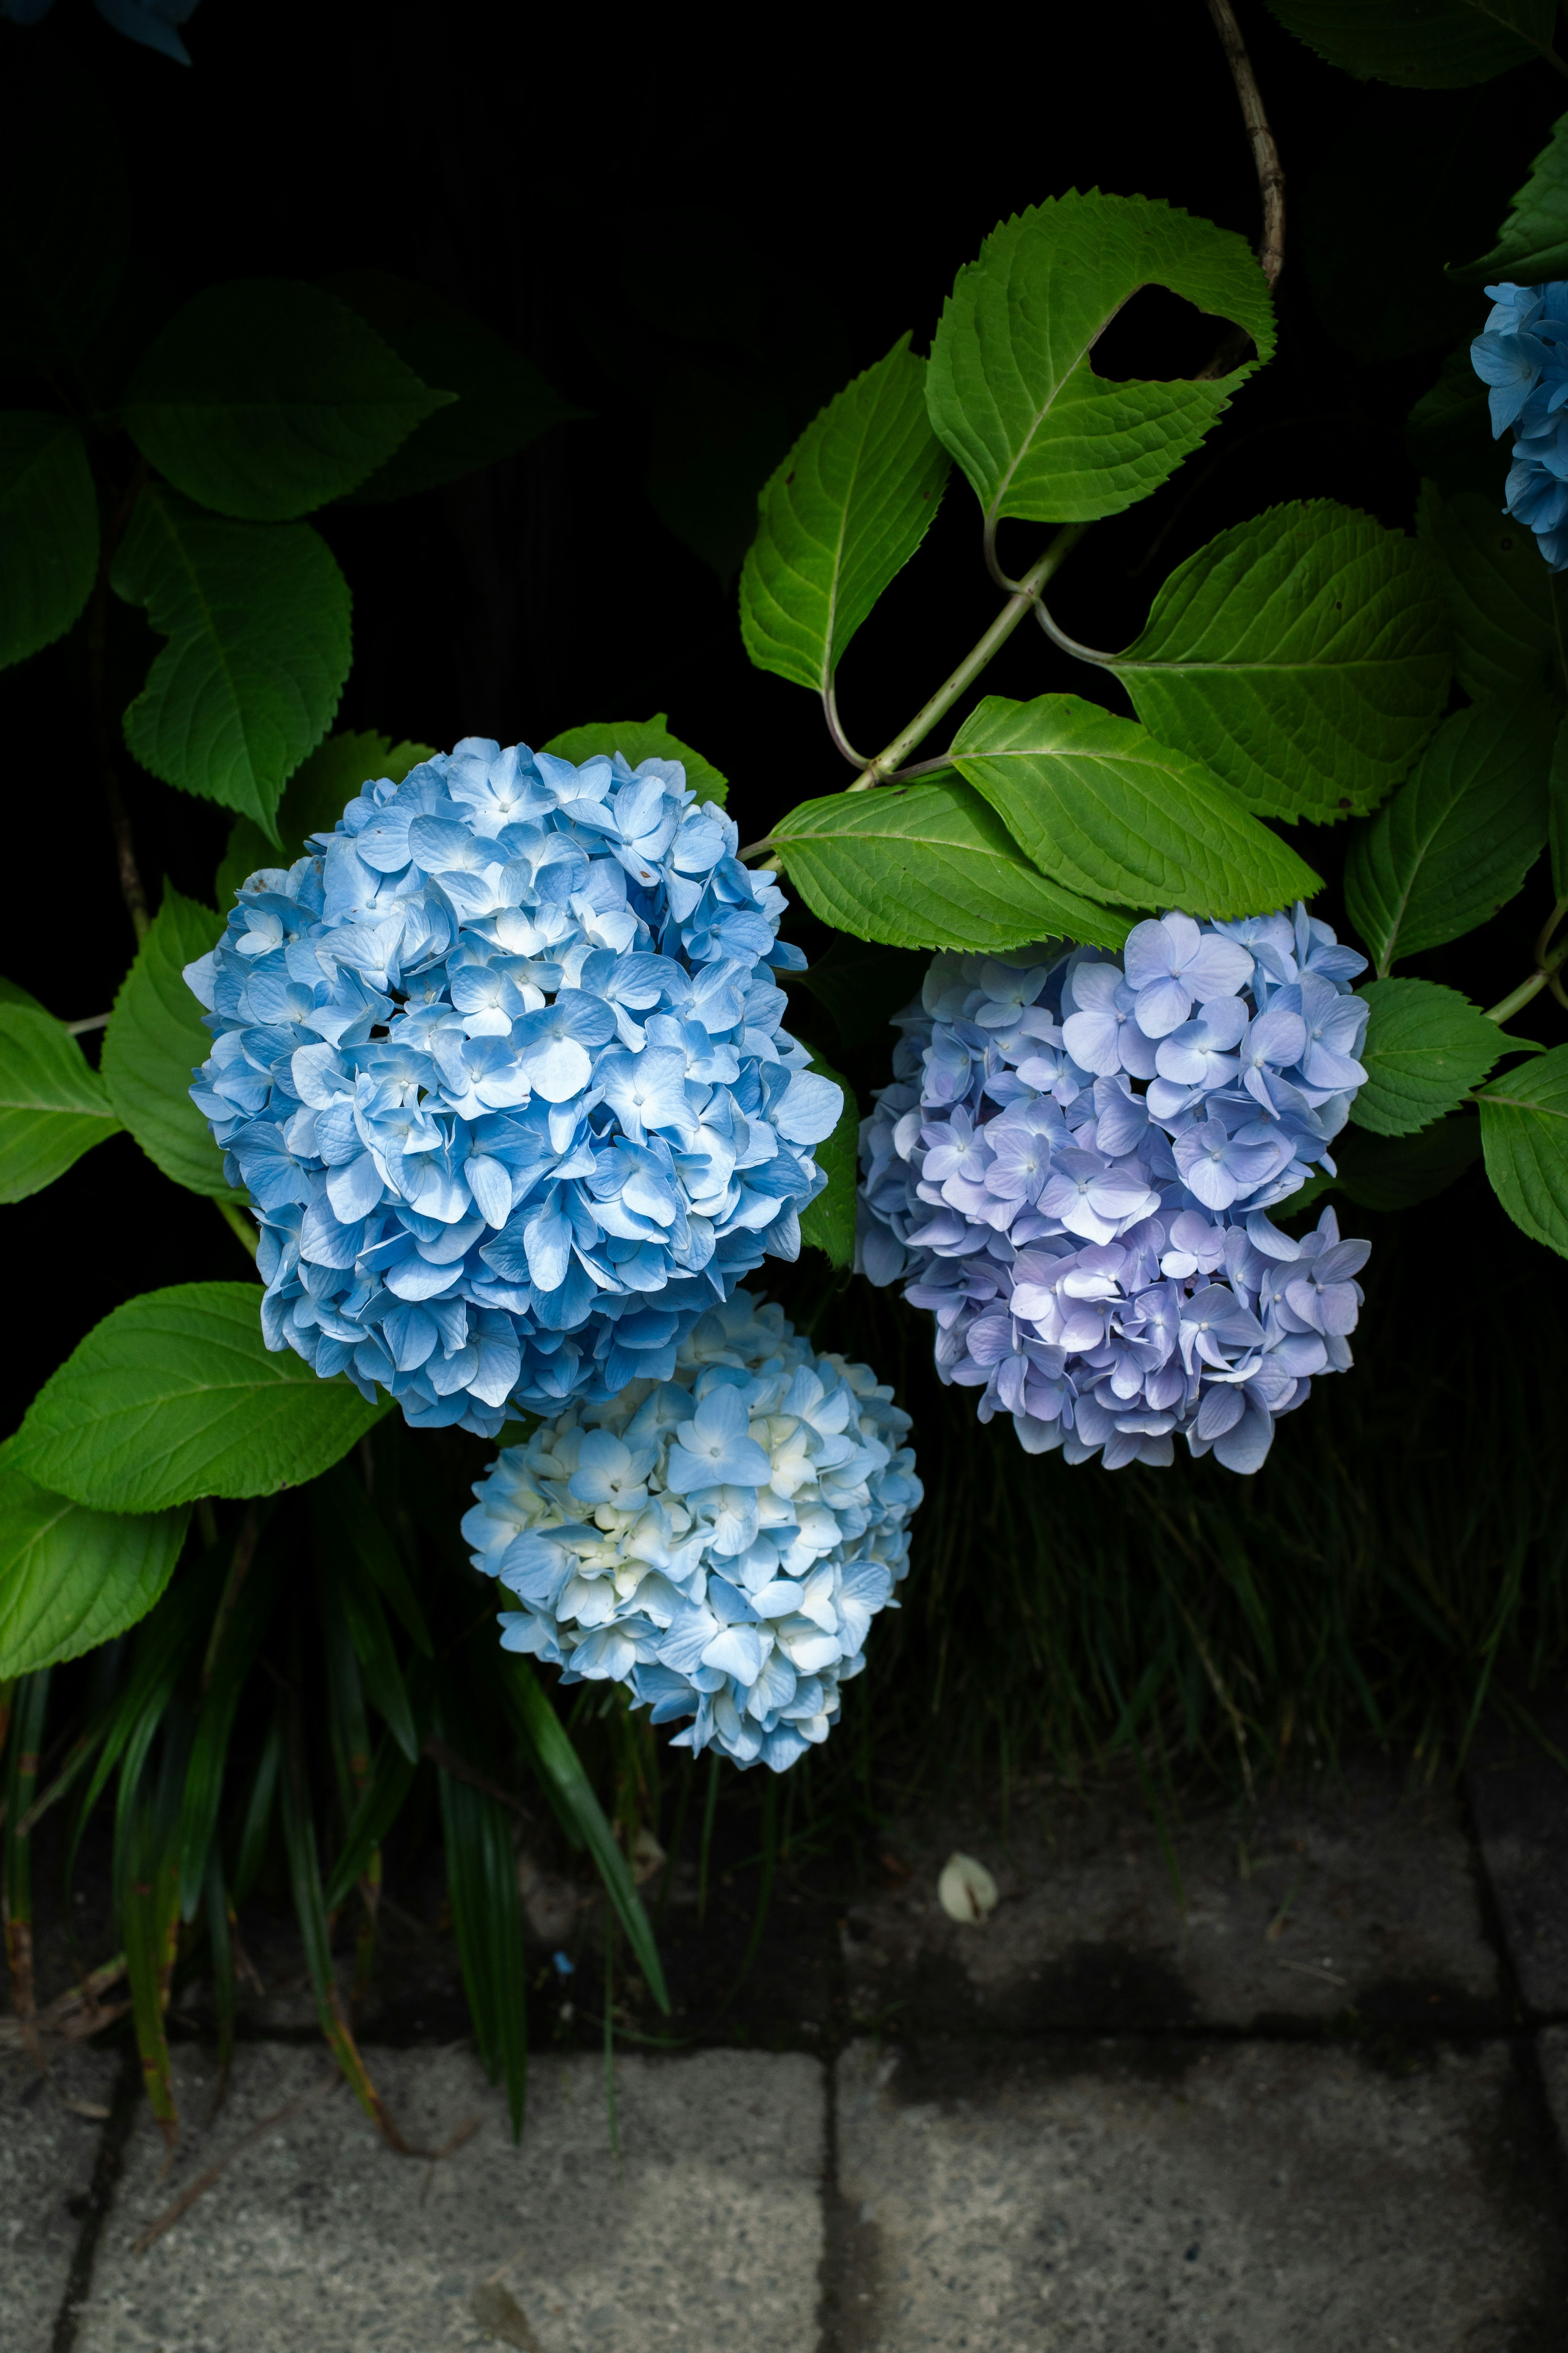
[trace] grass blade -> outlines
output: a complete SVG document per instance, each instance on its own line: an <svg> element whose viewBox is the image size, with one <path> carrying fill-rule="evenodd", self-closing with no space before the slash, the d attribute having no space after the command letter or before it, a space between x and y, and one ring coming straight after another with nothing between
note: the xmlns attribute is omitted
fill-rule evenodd
<svg viewBox="0 0 1568 2353"><path fill-rule="evenodd" d="M252 1567L242 1537L236 1548L235 1568L244 1567L237 1594L226 1593L205 1662L204 1696L188 1767L182 1816L180 1863L180 1904L182 1919L194 1919L207 1878L207 1860L217 1821L230 1736L240 1695L254 1662L275 1603L282 1567L282 1554L275 1547Z"/></svg>
<svg viewBox="0 0 1568 2353"><path fill-rule="evenodd" d="M426 1659L434 1657L434 1648L424 1614L397 1547L365 1491L346 1464L342 1464L311 1484L310 1501L318 1544L326 1558L356 1560L404 1626L415 1646Z"/></svg>
<svg viewBox="0 0 1568 2353"><path fill-rule="evenodd" d="M33 1909L30 1831L24 1825L36 1787L52 1670L45 1669L20 1680L13 1689L6 1781L5 1831L0 1856L0 1916L3 1920L7 1966L16 2013L25 2036L30 2040L36 2006L33 1959Z"/></svg>
<svg viewBox="0 0 1568 2353"><path fill-rule="evenodd" d="M179 2126L164 2020L171 1993L180 1921L180 1809L193 1732L186 1710L175 1704L163 1716L162 1754L155 1778L146 1773L146 1745L128 1743L117 1810L114 1869L135 2032L149 2104L170 2151L178 2144Z"/></svg>
<svg viewBox="0 0 1568 2353"><path fill-rule="evenodd" d="M234 2053L237 2002L233 1933L235 1923L223 1873L220 1845L216 1840L210 1845L205 1887L205 1915L214 1990L219 2079L211 2111L215 2116L226 2095Z"/></svg>
<svg viewBox="0 0 1568 2353"><path fill-rule="evenodd" d="M280 1701L266 1736L242 1823L232 1884L233 1902L236 1907L244 1903L253 1885L263 1857L278 1786L283 1739L282 1704Z"/></svg>
<svg viewBox="0 0 1568 2353"><path fill-rule="evenodd" d="M526 2098L527 2062L526 1994L522 1920L512 1827L507 1811L483 1790L438 1766L437 1776L445 1836L448 1891L464 1981L480 2057L490 2080L503 2079L514 2139L521 2139Z"/></svg>
<svg viewBox="0 0 1568 2353"><path fill-rule="evenodd" d="M356 1546L338 1540L344 1514L335 1504L326 1514L331 1537L324 1535L321 1519L317 1519L317 1559L326 1606L342 1612L363 1680L364 1690L410 1760L417 1759L419 1746L412 1705L376 1588Z"/></svg>
<svg viewBox="0 0 1568 2353"><path fill-rule="evenodd" d="M380 1746L365 1791L349 1822L342 1849L337 1857L324 1898L328 1914L338 1912L366 1872L405 1801L416 1769L387 1736Z"/></svg>

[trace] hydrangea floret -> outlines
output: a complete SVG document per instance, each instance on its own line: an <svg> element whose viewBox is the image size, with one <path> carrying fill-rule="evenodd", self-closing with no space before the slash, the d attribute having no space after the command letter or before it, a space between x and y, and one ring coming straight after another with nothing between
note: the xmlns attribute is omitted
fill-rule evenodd
<svg viewBox="0 0 1568 2353"><path fill-rule="evenodd" d="M736 828L712 802L700 808L676 761L568 760L470 737L395 782L373 781L292 867L256 872L240 891L216 950L186 969L216 1041L191 1092L258 1214L267 1345L293 1347L319 1373L391 1391L412 1423L497 1434L510 1408L552 1412L570 1398L608 1398L638 1379L668 1379L681 1336L767 1255L795 1256L799 1211L825 1185L810 1149L831 1132L842 1098L781 1025L786 1001L773 976L805 961L776 935L787 902L767 871L751 872L736 860Z"/></svg>
<svg viewBox="0 0 1568 2353"><path fill-rule="evenodd" d="M861 1670L867 1630L907 1571L908 1520L922 1494L904 1438L910 1419L866 1366L812 1350L773 1303L760 1305L743 1292L705 1314L681 1341L674 1380L635 1379L611 1400L578 1402L498 1456L462 1525L478 1568L499 1578L524 1606L500 1614L503 1644L563 1668L563 1682L616 1680L660 1722L692 1717L673 1745L720 1750L742 1767L762 1761L780 1772L826 1736L839 1710L839 1685Z"/></svg>
<svg viewBox="0 0 1568 2353"><path fill-rule="evenodd" d="M1506 511L1536 534L1543 555L1553 572L1568 565L1568 280L1531 286L1502 282L1485 289L1493 304L1485 330L1469 346L1475 373L1486 383L1494 438L1512 428L1515 437L1505 491Z"/></svg>
<svg viewBox="0 0 1568 2353"><path fill-rule="evenodd" d="M1268 1453L1278 1416L1305 1401L1314 1375L1349 1368L1367 1243L1341 1240L1331 1208L1302 1240L1285 1234L1266 1213L1301 1187L1314 1166L1333 1174L1330 1147L1366 1073L1357 1059L1368 1015L1350 986L1366 962L1298 903L1294 913L1203 923L1177 912L1133 926L1120 959L1087 946L1045 946L999 959L943 952L932 959L920 1000L900 1016L893 1078L862 1127L858 1266L936 1317L936 1365L943 1380L980 1388L980 1419L1005 1411L1029 1452L1061 1448L1068 1462L1170 1464L1176 1435L1235 1472L1255 1472Z"/></svg>

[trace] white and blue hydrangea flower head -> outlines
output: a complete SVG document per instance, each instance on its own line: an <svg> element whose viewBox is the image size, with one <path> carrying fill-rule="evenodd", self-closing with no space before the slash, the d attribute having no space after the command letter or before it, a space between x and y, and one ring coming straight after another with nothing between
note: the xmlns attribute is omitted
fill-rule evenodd
<svg viewBox="0 0 1568 2353"><path fill-rule="evenodd" d="M776 935L787 902L771 877L736 860L736 828L713 802L699 808L679 762L563 758L471 737L394 782L373 781L290 869L259 871L242 887L216 950L185 971L215 1039L191 1092L258 1214L267 1345L295 1349L319 1373L391 1391L411 1423L497 1434L509 1409L555 1412L568 1398L609 1398L636 1380L668 1380L682 1335L767 1255L796 1256L799 1211L826 1184L811 1148L832 1132L842 1097L780 1025L786 1002L773 976L805 962Z"/></svg>
<svg viewBox="0 0 1568 2353"><path fill-rule="evenodd" d="M936 1317L935 1364L943 1381L978 1388L980 1419L1005 1411L1027 1451L1062 1449L1068 1462L1170 1464L1176 1435L1239 1473L1262 1465L1279 1415L1305 1402L1314 1375L1350 1368L1367 1243L1341 1240L1331 1208L1303 1239L1286 1234L1267 1214L1323 1169L1366 1071L1357 1060L1369 1013L1351 987L1366 962L1298 903L1294 913L1204 923L1177 912L1133 926L1120 957L1059 943L994 959L943 952L932 959L920 1001L900 1016L893 1080L863 1125L857 1265Z"/></svg>
<svg viewBox="0 0 1568 2353"><path fill-rule="evenodd" d="M500 1614L503 1644L563 1668L563 1682L616 1680L660 1723L692 1718L673 1742L698 1751L711 1746L743 1768L760 1761L781 1772L827 1735L840 1708L839 1686L862 1669L867 1631L907 1571L909 1517L922 1497L905 1438L910 1419L867 1367L813 1351L773 1303L760 1305L743 1291L704 1314L680 1342L674 1380L637 1378L610 1400L577 1403L497 1457L462 1525L477 1567L509 1588L523 1607Z"/></svg>

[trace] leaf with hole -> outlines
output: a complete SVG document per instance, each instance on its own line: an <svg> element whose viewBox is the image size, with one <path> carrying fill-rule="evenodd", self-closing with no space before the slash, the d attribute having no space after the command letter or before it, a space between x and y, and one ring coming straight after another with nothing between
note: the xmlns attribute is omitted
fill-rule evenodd
<svg viewBox="0 0 1568 2353"><path fill-rule="evenodd" d="M351 660L350 592L324 540L307 523L265 525L218 521L171 492L149 484L143 488L113 567L113 587L127 602L145 607L153 628L170 641L153 661L146 684L125 713L125 738L134 757L163 782L241 812L269 831L285 781L323 735L336 709Z"/></svg>
<svg viewBox="0 0 1568 2353"><path fill-rule="evenodd" d="M1360 1060L1369 1075L1352 1101L1351 1119L1357 1125L1386 1137L1413 1134L1458 1108L1505 1052L1518 1051L1521 1042L1499 1028L1458 991L1424 980L1402 977L1375 979L1356 993L1369 1006L1371 1017Z"/></svg>
<svg viewBox="0 0 1568 2353"><path fill-rule="evenodd" d="M19 662L68 630L87 604L95 579L99 554L99 522L96 493L81 435L68 420L43 412L0 412L0 667Z"/></svg>
<svg viewBox="0 0 1568 2353"><path fill-rule="evenodd" d="M1435 554L1442 573L1454 634L1455 667L1459 684L1475 700L1552 680L1562 659L1555 616L1553 579L1531 531L1499 511L1499 501L1473 491L1444 495L1432 481L1424 482L1417 511L1418 537Z"/></svg>
<svg viewBox="0 0 1568 2353"><path fill-rule="evenodd" d="M90 1510L41 1487L14 1464L9 1446L0 1451L0 1682L79 1655L127 1630L152 1609L168 1584L180 1553L189 1514L185 1507L148 1514L120 1514Z"/></svg>
<svg viewBox="0 0 1568 2353"><path fill-rule="evenodd" d="M307 1482L340 1459L388 1408L368 1403L343 1377L322 1381L291 1351L270 1352L262 1342L260 1287L241 1282L182 1284L140 1295L113 1311L92 1330L34 1398L13 1444L15 1463L30 1476L96 1509L152 1511L205 1495L252 1497Z"/></svg>
<svg viewBox="0 0 1568 2353"><path fill-rule="evenodd" d="M1225 918L1266 911L1314 894L1321 878L1246 810L1202 764L1155 741L1145 728L1072 695L1056 694L1023 703L988 695L961 725L951 746L953 765L994 808L1026 855L1052 881L1091 898L1142 909L1177 907L1202 917Z"/></svg>
<svg viewBox="0 0 1568 2353"><path fill-rule="evenodd" d="M387 778L400 783L413 766L436 755L431 746L411 742L394 743L377 731L337 733L320 744L287 782L274 819L282 852L249 818L236 818L214 885L216 905L226 915L237 892L254 872L279 864L290 865L306 851L307 839L315 833L331 833L364 783Z"/></svg>
<svg viewBox="0 0 1568 2353"><path fill-rule="evenodd" d="M1204 439L1238 387L1274 350L1272 308L1267 281L1242 237L1156 200L1071 191L1001 223L959 275L935 332L926 386L931 426L974 488L989 525L1005 515L1040 522L1086 521L1119 512L1152 493ZM1161 286L1251 335L1258 356L1214 379L1113 382L1094 373L1091 353L1102 331L1141 287Z"/></svg>
<svg viewBox="0 0 1568 2353"><path fill-rule="evenodd" d="M222 931L218 914L165 884L162 904L120 989L103 1045L101 1069L114 1112L150 1158L173 1181L214 1198L241 1203L247 1197L231 1189L224 1172L224 1155L189 1093L195 1070L212 1052L213 1038L202 1022L202 1008L183 977L184 966L207 955Z"/></svg>
<svg viewBox="0 0 1568 2353"><path fill-rule="evenodd" d="M634 768L647 758L679 762L684 766L687 785L696 794L699 806L711 800L722 807L727 800L728 780L711 763L668 731L666 713L659 712L644 722L590 723L566 731L541 747L545 752L581 765L595 757L620 753Z"/></svg>
<svg viewBox="0 0 1568 2353"><path fill-rule="evenodd" d="M0 1202L18 1201L47 1187L93 1146L117 1133L120 1125L103 1082L64 1026L43 1010L18 1001L0 1001Z"/></svg>
<svg viewBox="0 0 1568 2353"><path fill-rule="evenodd" d="M1408 771L1444 709L1450 670L1450 631L1440 575L1427 550L1363 514L1324 500L1277 507L1222 533L1176 568L1159 590L1141 638L1110 663L1150 730L1163 742L1205 763L1254 813L1327 823L1373 808Z"/></svg>
<svg viewBox="0 0 1568 2353"><path fill-rule="evenodd" d="M1548 144L1536 158L1490 252L1471 262L1449 267L1448 275L1462 283L1481 286L1494 280L1535 285L1568 276L1568 117L1566 113L1554 124Z"/></svg>
<svg viewBox="0 0 1568 2353"><path fill-rule="evenodd" d="M1554 0L1268 0L1274 16L1328 62L1354 76L1419 89L1459 88L1485 81L1551 50L1555 12Z"/></svg>
<svg viewBox="0 0 1568 2353"><path fill-rule="evenodd" d="M1527 1235L1563 1256L1568 1256L1568 1047L1560 1046L1499 1079L1479 1096L1487 1175L1509 1215Z"/></svg>
<svg viewBox="0 0 1568 2353"><path fill-rule="evenodd" d="M902 947L952 947L999 951L1049 938L1066 938L1114 948L1123 944L1131 921L1046 879L1020 850L982 796L956 777L942 776L917 784L842 794L801 803L774 827L773 837L793 883L822 922L858 938Z"/></svg>
<svg viewBox="0 0 1568 2353"><path fill-rule="evenodd" d="M822 1056L813 1053L811 1069L840 1088L843 1098L841 1113L829 1136L813 1148L816 1165L827 1175L827 1185L800 1214L801 1241L823 1251L835 1270L849 1266L854 1255L859 1124L859 1113L854 1089Z"/></svg>

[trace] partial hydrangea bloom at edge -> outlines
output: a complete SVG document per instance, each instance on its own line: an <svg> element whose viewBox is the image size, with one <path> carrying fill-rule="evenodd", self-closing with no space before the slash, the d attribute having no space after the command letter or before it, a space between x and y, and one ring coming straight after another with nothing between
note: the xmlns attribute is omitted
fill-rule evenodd
<svg viewBox="0 0 1568 2353"><path fill-rule="evenodd" d="M1485 289L1494 303L1484 332L1470 343L1474 371L1489 385L1489 403L1494 438L1513 428L1515 437L1505 492L1506 511L1536 533L1543 556L1553 571L1568 567L1568 281L1554 281L1535 287L1503 282Z"/></svg>
<svg viewBox="0 0 1568 2353"><path fill-rule="evenodd" d="M799 1211L826 1182L810 1155L839 1115L841 1094L780 1026L786 1001L773 975L805 961L776 936L786 901L771 876L739 864L735 827L713 803L699 809L679 762L565 759L470 737L394 783L372 782L295 865L250 877L215 952L186 969L216 1041L191 1092L258 1211L267 1345L292 1347L324 1377L343 1372L370 1397L384 1385L414 1424L498 1433L510 1405L542 1412L672 1374L680 1336L766 1255L796 1256Z"/></svg>
<svg viewBox="0 0 1568 2353"><path fill-rule="evenodd" d="M1349 1368L1368 1244L1341 1240L1332 1209L1301 1240L1286 1235L1266 1213L1302 1187L1313 1164L1333 1173L1329 1149L1366 1073L1358 1060L1368 1008L1350 990L1365 960L1301 907L1284 913L1206 924L1177 913L1134 926L1119 960L1091 947L1037 947L1001 960L944 953L933 957L920 1001L900 1016L894 1076L863 1126L857 1265L936 1317L936 1364L942 1380L980 1388L979 1419L1006 1411L1029 1452L1062 1448L1068 1461L1170 1463L1176 1434L1235 1472L1255 1472L1268 1454L1278 1416L1305 1401L1313 1375Z"/></svg>
<svg viewBox="0 0 1568 2353"><path fill-rule="evenodd" d="M660 1722L694 1717L673 1745L716 1747L743 1767L760 1760L781 1772L828 1733L839 1709L839 1685L861 1670L867 1630L907 1571L908 1520L922 1495L903 1440L910 1420L867 1367L813 1351L775 1306L742 1293L707 1313L681 1343L674 1381L635 1380L612 1400L575 1405L498 1457L462 1524L478 1568L499 1578L525 1606L500 1615L504 1645L563 1667L563 1681L617 1680Z"/></svg>

